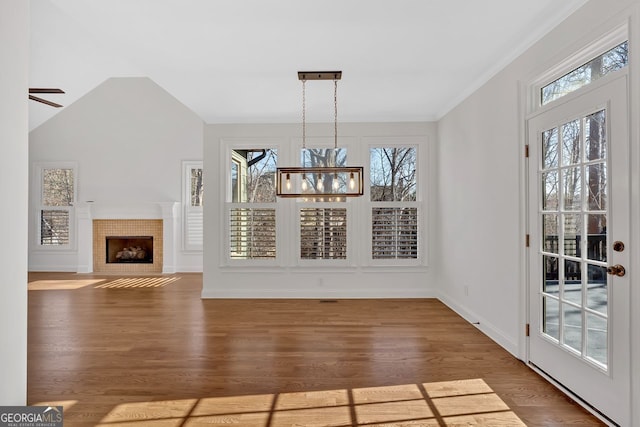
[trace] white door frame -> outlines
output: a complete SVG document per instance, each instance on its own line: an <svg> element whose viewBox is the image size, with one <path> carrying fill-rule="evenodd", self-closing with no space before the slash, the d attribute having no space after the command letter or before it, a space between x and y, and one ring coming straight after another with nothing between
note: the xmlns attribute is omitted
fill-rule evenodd
<svg viewBox="0 0 640 427"><path fill-rule="evenodd" d="M529 341L526 332L529 321L529 250L526 246L526 236L529 231L528 202L528 162L525 155L528 136L526 121L529 115L546 107L540 107L537 98L537 91L541 83L553 80L549 74L562 68L567 72L572 69L564 60L559 66L556 58L568 58L573 59L584 50L591 50L596 45L616 32L624 32L630 44L629 48L631 61L628 67L629 85L628 99L629 103L630 168L631 242L630 248L631 254L630 267L635 271L640 271L640 221L636 220L640 217L640 67L637 62L640 52L640 2L605 20L602 25L576 37L580 37L582 41L563 47L554 53L552 58L542 59L540 67L518 81L519 152L520 170L519 182L520 194L518 203L520 207L520 281L518 305L519 309L518 358L527 363L529 362ZM632 404L631 413L631 425L640 425L640 408L634 403L640 401L640 284L632 284L630 301L631 309L631 387L630 396ZM601 419L587 404L576 401ZM559 384L553 384L569 395Z"/></svg>

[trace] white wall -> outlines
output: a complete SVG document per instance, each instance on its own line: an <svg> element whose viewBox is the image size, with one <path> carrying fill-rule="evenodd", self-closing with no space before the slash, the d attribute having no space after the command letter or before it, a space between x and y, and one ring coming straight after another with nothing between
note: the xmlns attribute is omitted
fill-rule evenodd
<svg viewBox="0 0 640 427"><path fill-rule="evenodd" d="M486 85L439 122L438 189L437 215L440 233L436 245L438 249L439 288L442 293L442 299L472 322L480 322L480 328L511 352L517 354L519 318L520 250L523 240L520 227L519 180L520 153L516 83L510 85Z"/></svg>
<svg viewBox="0 0 640 427"><path fill-rule="evenodd" d="M111 78L31 132L29 158L32 167L35 162L73 161L78 164L78 203L94 201L97 206L120 206L154 203L180 202L182 197L182 160L202 160L203 121L149 78ZM30 213L30 234L29 269L36 271L77 271L77 250L59 252L42 250L35 244L37 220L32 209ZM176 271L202 271L202 252L182 252L182 237L180 229L176 241Z"/></svg>
<svg viewBox="0 0 640 427"><path fill-rule="evenodd" d="M0 198L4 203L0 232L5 242L0 247L0 269L2 276L0 285L0 405L25 405L27 393L27 218L28 170L28 109L27 105L29 41L29 2L21 0L0 1L0 57L3 61L0 84Z"/></svg>
<svg viewBox="0 0 640 427"><path fill-rule="evenodd" d="M303 267L289 264L268 268L226 265L222 251L225 244L223 202L225 198L223 176L227 163L221 141L256 141L256 148L262 148L267 140L271 143L279 143L288 148L300 143L301 124L239 125L205 125L204 160L205 171L219 171L218 175L206 172L204 177L207 194L207 204L205 210L205 246L206 262L204 268L203 298L222 297L299 297L322 298L357 297L426 297L434 295L433 267L413 267L391 268L354 266L350 267ZM339 139L353 143L347 149L350 166L369 162L368 149L364 147L368 137L415 137L422 142L418 149L425 154L427 166L418 183L424 190L426 213L428 212L433 191L429 188L435 176L433 164L436 135L435 123L344 123L339 125ZM333 124L312 124L307 126L307 138L333 138ZM426 220L427 229L422 236L430 249L433 223ZM354 225L364 220L364 212L360 212ZM279 150L279 161L295 161L295 159L282 160L286 155ZM361 257L369 248L367 242L363 242ZM350 241L349 246L361 243ZM293 247L284 249L296 251Z"/></svg>
<svg viewBox="0 0 640 427"><path fill-rule="evenodd" d="M524 323L526 318L523 293L525 289L524 238L526 231L524 220L524 113L521 87L570 55L615 27L631 19L631 84L635 92L631 94L633 122L632 151L636 168L632 185L635 210L631 217L638 218L638 112L638 94L637 45L640 29L637 11L638 0L591 1L565 21L439 121L437 213L439 230L436 246L441 250L436 262L439 267L439 283L442 299L470 320L480 321L480 328L514 354L525 359ZM636 404L640 382L639 327L640 296L635 286L633 300L633 364ZM637 256L632 270L638 271L640 260ZM636 228L633 239L637 243L639 234ZM634 425L640 425L637 411Z"/></svg>

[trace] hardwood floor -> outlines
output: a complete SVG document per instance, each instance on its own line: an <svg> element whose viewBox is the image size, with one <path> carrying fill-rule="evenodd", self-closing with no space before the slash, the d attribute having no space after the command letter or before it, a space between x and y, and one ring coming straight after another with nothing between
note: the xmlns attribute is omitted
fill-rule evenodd
<svg viewBox="0 0 640 427"><path fill-rule="evenodd" d="M184 274L141 278L63 273L31 273L29 279L28 404L50 403L64 406L65 426L190 426L201 425L288 426L371 426L376 425L463 426L594 426L603 424L437 300L200 300L201 274Z"/></svg>

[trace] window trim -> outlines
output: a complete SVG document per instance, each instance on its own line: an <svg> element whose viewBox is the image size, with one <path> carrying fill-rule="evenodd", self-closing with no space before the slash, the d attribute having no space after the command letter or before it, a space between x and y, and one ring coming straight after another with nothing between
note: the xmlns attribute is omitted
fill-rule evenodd
<svg viewBox="0 0 640 427"><path fill-rule="evenodd" d="M77 226L75 208L77 202L78 188L78 162L68 161L63 162L35 162L33 165L33 185L34 227L34 243L37 250L56 252L76 250L77 246ZM73 172L73 200L70 206L45 206L43 203L43 172L48 169L71 169ZM69 212L69 243L64 245L43 245L41 242L41 210L53 210Z"/></svg>

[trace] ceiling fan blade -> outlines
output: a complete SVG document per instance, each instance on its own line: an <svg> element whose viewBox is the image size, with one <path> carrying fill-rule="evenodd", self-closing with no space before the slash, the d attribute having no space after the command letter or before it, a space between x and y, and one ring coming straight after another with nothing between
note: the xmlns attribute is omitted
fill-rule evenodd
<svg viewBox="0 0 640 427"><path fill-rule="evenodd" d="M29 93L35 93L42 94L40 93L57 94L64 94L65 92L58 88L29 88Z"/></svg>
<svg viewBox="0 0 640 427"><path fill-rule="evenodd" d="M62 105L55 103L38 97L32 96L34 95L29 95L29 99L46 104L47 105L58 108L63 107Z"/></svg>

